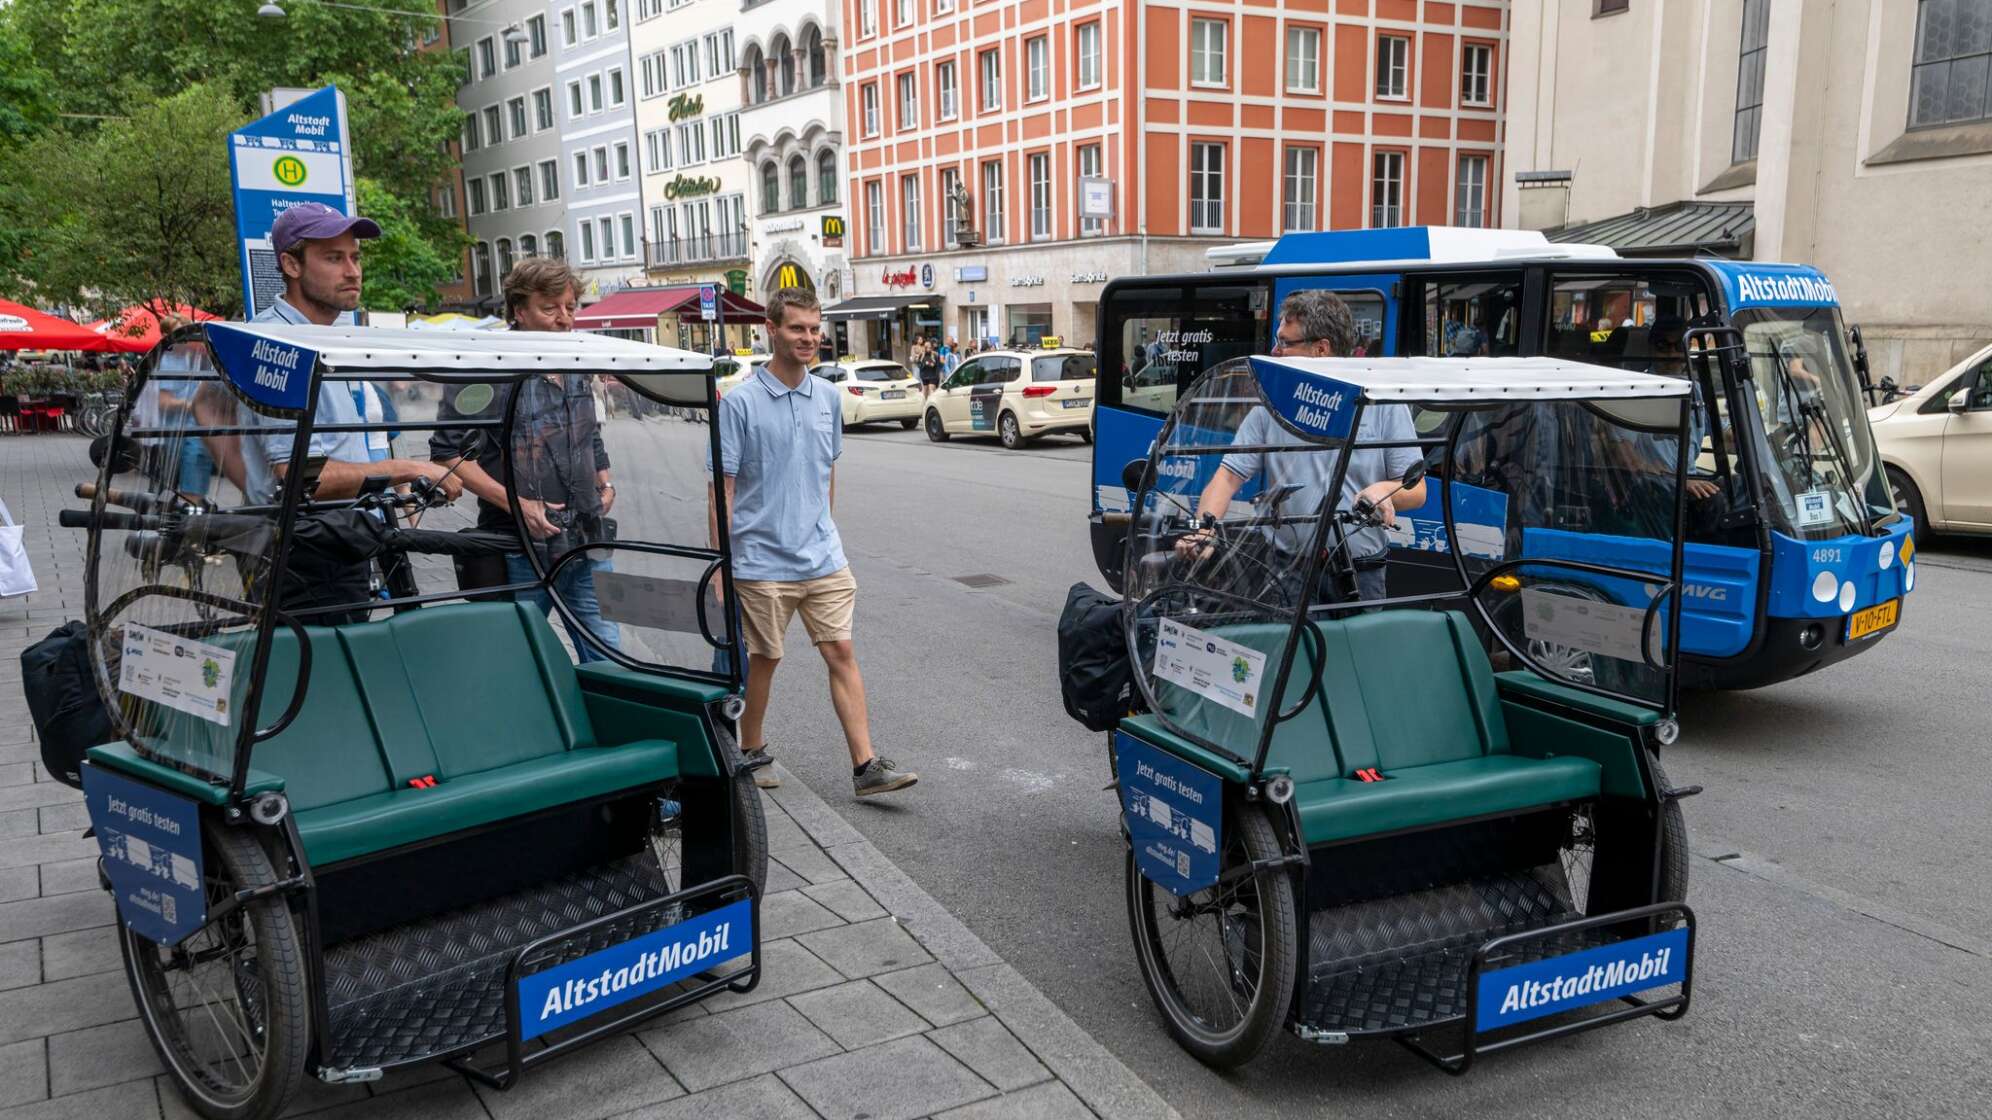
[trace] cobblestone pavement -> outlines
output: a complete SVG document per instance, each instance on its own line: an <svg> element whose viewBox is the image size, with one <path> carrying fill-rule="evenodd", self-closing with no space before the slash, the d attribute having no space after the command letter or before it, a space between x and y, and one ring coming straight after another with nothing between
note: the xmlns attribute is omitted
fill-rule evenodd
<svg viewBox="0 0 1992 1120"><path fill-rule="evenodd" d="M772 860L763 911L765 977L751 994L724 994L535 1071L510 1093L491 1092L437 1068L358 1086L308 1085L291 1114L380 1117L586 1118L620 1116L722 1120L745 1117L895 1120L1174 1116L1170 1107L793 776L766 799ZM44 774L20 686L19 651L83 609L83 534L54 525L58 509L80 506L70 488L90 471L81 437L0 437L0 497L21 524L41 589L27 597L0 601L0 1119L116 1116L123 1120L188 1114L139 1024L120 964L109 897L99 890L81 796Z"/></svg>

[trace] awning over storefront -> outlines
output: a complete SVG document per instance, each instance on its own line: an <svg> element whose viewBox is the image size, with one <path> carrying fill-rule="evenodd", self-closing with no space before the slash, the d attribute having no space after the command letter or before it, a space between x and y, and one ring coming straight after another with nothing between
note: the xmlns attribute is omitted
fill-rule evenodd
<svg viewBox="0 0 1992 1120"><path fill-rule="evenodd" d="M907 308L937 305L944 301L940 295L927 293L919 295L871 296L855 297L826 308L823 314L824 321L836 321L858 319L891 319Z"/></svg>
<svg viewBox="0 0 1992 1120"><path fill-rule="evenodd" d="M575 318L574 329L589 330L655 328L660 315L674 314L685 320L696 320L699 314L700 287L695 284L666 287L629 289L612 295L583 310ZM762 306L721 286L719 292L719 312L725 324L749 324L761 322L765 314Z"/></svg>
<svg viewBox="0 0 1992 1120"><path fill-rule="evenodd" d="M1627 214L1544 233L1550 241L1605 245L1626 256L1685 256L1703 254L1747 258L1754 233L1754 205L1750 202L1703 202L1685 201L1654 208L1639 208Z"/></svg>

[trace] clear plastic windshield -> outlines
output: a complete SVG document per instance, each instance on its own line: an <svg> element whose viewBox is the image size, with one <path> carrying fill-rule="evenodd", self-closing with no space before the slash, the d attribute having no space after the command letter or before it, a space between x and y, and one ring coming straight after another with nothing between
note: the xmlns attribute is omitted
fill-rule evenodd
<svg viewBox="0 0 1992 1120"><path fill-rule="evenodd" d="M1747 309L1734 317L1747 345L1756 410L1752 434L1764 480L1764 508L1775 529L1803 540L1868 533L1874 520L1888 515L1893 508L1866 418L1866 411L1836 308Z"/></svg>

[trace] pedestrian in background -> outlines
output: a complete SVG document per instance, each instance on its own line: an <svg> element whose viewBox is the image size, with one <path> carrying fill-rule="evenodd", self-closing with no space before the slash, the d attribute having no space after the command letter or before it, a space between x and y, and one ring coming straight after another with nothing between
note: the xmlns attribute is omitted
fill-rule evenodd
<svg viewBox="0 0 1992 1120"><path fill-rule="evenodd" d="M841 407L836 390L808 373L821 338L821 307L813 292L785 287L774 292L766 307L773 356L719 402L720 444L725 508L729 516L734 581L748 658L745 709L739 722L739 740L750 763L769 758L764 723L773 677L784 654L783 635L797 612L828 669L832 703L846 739L857 797L871 796L912 786L919 777L874 754L864 687L852 642L856 587L832 515L836 461L842 450ZM755 770L757 785L768 789L780 784L762 765ZM712 546L718 548L717 504L709 514Z"/></svg>
<svg viewBox="0 0 1992 1120"><path fill-rule="evenodd" d="M929 341L918 357L919 376L923 386L931 385L938 386L941 380L943 364L939 349L934 342Z"/></svg>
<svg viewBox="0 0 1992 1120"><path fill-rule="evenodd" d="M961 360L960 345L954 337L950 336L942 351L943 359L942 374L943 378L951 377Z"/></svg>

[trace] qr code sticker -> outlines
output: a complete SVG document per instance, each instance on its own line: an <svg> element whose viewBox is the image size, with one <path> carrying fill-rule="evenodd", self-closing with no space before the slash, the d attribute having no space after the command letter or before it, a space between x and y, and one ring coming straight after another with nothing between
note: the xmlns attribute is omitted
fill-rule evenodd
<svg viewBox="0 0 1992 1120"><path fill-rule="evenodd" d="M177 899L169 894L161 897L161 916L168 923L177 923Z"/></svg>
<svg viewBox="0 0 1992 1120"><path fill-rule="evenodd" d="M1177 874L1182 877L1187 878L1190 874L1190 857L1188 853L1180 851L1177 854L1176 864Z"/></svg>

